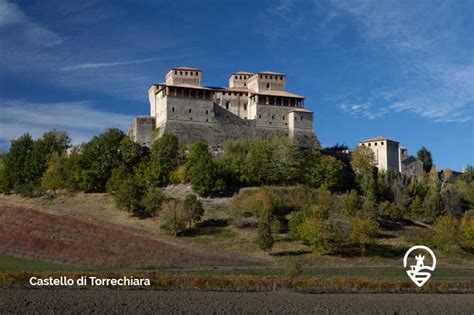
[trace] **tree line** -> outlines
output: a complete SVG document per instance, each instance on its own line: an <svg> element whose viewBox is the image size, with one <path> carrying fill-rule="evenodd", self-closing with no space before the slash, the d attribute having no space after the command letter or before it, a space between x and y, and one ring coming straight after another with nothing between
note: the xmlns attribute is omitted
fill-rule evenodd
<svg viewBox="0 0 474 315"><path fill-rule="evenodd" d="M71 146L71 140L65 132L54 130L44 133L42 137L35 140L28 134L12 141L10 150L0 158L0 192L17 192L24 195L54 194L61 189L89 192L108 192L113 196L118 207L142 218L158 215L165 221L164 226L177 233L186 229L188 223L198 222L202 213L202 205L194 194L187 196L188 201L169 200L159 188L170 184L189 183L196 194L203 196L229 195L243 187L256 186L301 186L319 189L342 197L348 215L360 219L356 225L360 231L370 231L377 222L377 216L384 215L394 220L408 217L433 222L440 216L448 215L456 220L460 219L466 211L474 209L474 170L470 165L461 176L457 177L450 171L439 172L433 165L431 154L425 147L418 152L419 159L423 161L424 171L418 178L408 178L397 172L379 172L375 166L375 159L371 150L362 146L356 147L351 155L344 153L347 147L339 145L322 149L299 147L285 138L228 140L223 145L222 153L216 155L211 153L204 142L196 142L189 146L179 144L177 137L171 134L165 134L148 148L137 144L119 129L109 129L87 142L76 146ZM329 234L339 234L337 226L329 223L332 204L322 205L301 209L302 213L295 215L291 226L314 224ZM268 234L274 214L269 210L266 215L260 216L259 235ZM300 226L298 238L309 240L315 229L306 229ZM261 237L261 243L269 242L269 237ZM354 232L352 238L363 237Z"/></svg>

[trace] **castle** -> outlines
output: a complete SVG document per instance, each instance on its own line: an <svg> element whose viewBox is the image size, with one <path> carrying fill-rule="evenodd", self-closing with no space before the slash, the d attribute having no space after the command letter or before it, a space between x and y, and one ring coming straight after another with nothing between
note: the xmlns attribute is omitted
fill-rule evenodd
<svg viewBox="0 0 474 315"><path fill-rule="evenodd" d="M210 87L201 85L202 73L200 69L185 67L178 67L170 69L166 75L164 83L156 83L149 88L150 116L139 116L135 117L129 130L130 137L137 143L148 146L156 139L161 137L165 133L171 133L176 135L181 144L190 144L201 139L215 151L219 151L224 141L228 139L257 138L265 138L279 136L284 136L304 147L319 146L318 140L313 130L313 112L304 108L304 97L285 91L286 74L265 71L256 73L244 72L235 72L229 78L229 87Z"/></svg>

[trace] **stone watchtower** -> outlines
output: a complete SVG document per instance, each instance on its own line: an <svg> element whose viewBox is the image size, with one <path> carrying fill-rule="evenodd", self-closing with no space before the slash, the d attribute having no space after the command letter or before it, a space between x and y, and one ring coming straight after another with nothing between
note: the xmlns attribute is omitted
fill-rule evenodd
<svg viewBox="0 0 474 315"><path fill-rule="evenodd" d="M130 128L129 133L133 140L144 145L149 145L155 139L167 132L177 135L180 143L189 144L198 140L204 141L215 150L219 150L223 142L228 139L286 136L303 146L320 146L313 130L313 112L304 108L304 97L285 91L286 75L279 73L267 71L254 73L243 71L233 73L229 78L229 87L207 87L201 85L202 73L200 69L188 67L177 67L169 70L165 78L165 82L153 84L149 90L150 116L140 116L135 118Z"/></svg>

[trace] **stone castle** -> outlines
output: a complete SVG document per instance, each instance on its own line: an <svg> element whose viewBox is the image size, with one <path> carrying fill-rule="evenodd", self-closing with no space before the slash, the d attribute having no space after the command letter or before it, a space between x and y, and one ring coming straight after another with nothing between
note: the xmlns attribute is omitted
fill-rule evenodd
<svg viewBox="0 0 474 315"><path fill-rule="evenodd" d="M149 88L150 116L141 116L135 117L128 133L134 141L140 144L148 146L156 139L160 137L165 133L171 133L177 136L180 143L189 144L199 140L206 142L214 151L219 151L224 141L228 139L257 138L265 138L279 136L286 137L304 147L320 146L313 129L313 112L304 108L304 97L284 91L286 78L284 74L266 71L257 73L243 72L233 73L229 78L229 87L210 87L201 85L202 74L201 70L188 67L177 67L171 69L166 75L164 83L156 83Z"/></svg>

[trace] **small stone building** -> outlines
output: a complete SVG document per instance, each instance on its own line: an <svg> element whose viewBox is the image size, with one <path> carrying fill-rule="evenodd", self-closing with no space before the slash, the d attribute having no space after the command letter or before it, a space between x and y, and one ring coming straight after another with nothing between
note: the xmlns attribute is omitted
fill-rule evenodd
<svg viewBox="0 0 474 315"><path fill-rule="evenodd" d="M319 143L313 129L313 112L304 108L304 97L285 91L286 75L279 73L266 71L255 73L241 71L233 73L229 78L229 87L210 87L201 85L202 75L201 70L188 67L177 67L170 70L165 77L165 82L153 84L149 89L150 116L139 116L134 119L128 133L133 140L140 144L149 146L151 142L160 137L165 133L171 133L176 135L180 143L189 144L198 140L204 141L213 149L218 151L225 140L245 138L284 136L305 147L315 146L319 147Z"/></svg>
<svg viewBox="0 0 474 315"><path fill-rule="evenodd" d="M377 168L381 171L393 170L393 171L401 173L409 177L419 177L423 170L423 163L413 156L409 155L407 149L403 147L400 147L400 142L383 137L376 137L359 142L359 145L368 147L373 151Z"/></svg>

